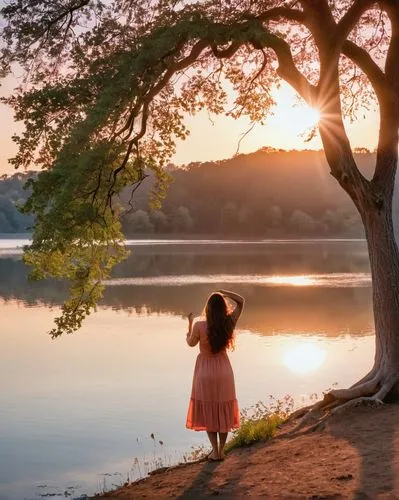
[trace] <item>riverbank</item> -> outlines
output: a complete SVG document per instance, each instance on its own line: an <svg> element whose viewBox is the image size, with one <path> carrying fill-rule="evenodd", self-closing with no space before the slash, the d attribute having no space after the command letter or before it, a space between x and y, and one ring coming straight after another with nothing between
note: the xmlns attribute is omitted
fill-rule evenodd
<svg viewBox="0 0 399 500"><path fill-rule="evenodd" d="M324 429L290 438L287 434L287 428L283 428L277 437L266 443L260 443L231 452L223 462L206 462L182 465L161 471L137 482L96 498L128 500L146 498L198 498L217 495L222 498L236 498L242 496L254 496L266 498L293 499L299 498L314 499L350 498L363 499L390 499L399 498L399 404L372 408L358 408L331 419Z"/></svg>

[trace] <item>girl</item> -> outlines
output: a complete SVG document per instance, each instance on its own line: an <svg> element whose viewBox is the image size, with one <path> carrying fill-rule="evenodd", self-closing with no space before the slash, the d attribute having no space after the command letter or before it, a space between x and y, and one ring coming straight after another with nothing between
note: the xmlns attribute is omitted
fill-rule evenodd
<svg viewBox="0 0 399 500"><path fill-rule="evenodd" d="M193 313L188 314L189 328L186 339L189 346L195 346L199 341L200 351L195 366L192 389L186 424L187 428L199 431L205 429L212 447L212 451L208 457L211 460L222 460L224 456L224 449L228 432L232 429L239 427L239 411L235 391L234 376L226 350L234 348L234 328L243 308L244 300L240 295L229 291L219 290L210 295L205 308L205 319L194 322ZM225 300L226 297L237 304L231 312Z"/></svg>

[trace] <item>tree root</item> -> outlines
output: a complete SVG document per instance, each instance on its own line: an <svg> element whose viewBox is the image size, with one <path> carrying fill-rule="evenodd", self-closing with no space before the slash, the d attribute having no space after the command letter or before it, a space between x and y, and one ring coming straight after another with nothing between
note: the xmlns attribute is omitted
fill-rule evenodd
<svg viewBox="0 0 399 500"><path fill-rule="evenodd" d="M342 401L347 401L365 396L371 395L376 391L379 381L379 376L377 373L374 377L367 381L358 385L353 386L349 389L333 390L329 393L335 398Z"/></svg>
<svg viewBox="0 0 399 500"><path fill-rule="evenodd" d="M373 378L375 377L377 371L375 367L373 367L363 378L359 380L350 387L350 389L351 389L367 382Z"/></svg>
<svg viewBox="0 0 399 500"><path fill-rule="evenodd" d="M399 375L397 374L383 377L380 372L373 369L369 374L348 389L333 390L325 394L323 400L319 401L312 405L299 409L292 413L288 419L290 422L301 419L295 427L289 434L292 435L306 428L306 432L310 432L322 428L332 415L340 415L351 409L364 405L371 407L377 407L383 405L383 401L392 389L395 384L399 382Z"/></svg>

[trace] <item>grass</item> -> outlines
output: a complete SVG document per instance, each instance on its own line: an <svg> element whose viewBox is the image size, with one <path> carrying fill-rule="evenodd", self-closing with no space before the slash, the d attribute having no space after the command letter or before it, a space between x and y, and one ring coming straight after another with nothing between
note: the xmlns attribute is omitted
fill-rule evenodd
<svg viewBox="0 0 399 500"><path fill-rule="evenodd" d="M251 419L246 421L233 433L233 437L226 443L225 453L228 453L232 450L239 447L247 446L258 441L266 441L274 436L280 424L282 424L283 420L279 415L271 415L269 416L257 419Z"/></svg>
<svg viewBox="0 0 399 500"><path fill-rule="evenodd" d="M272 438L294 408L294 400L292 396L287 395L282 399L277 399L270 395L267 403L260 401L250 407L243 409L240 413L240 427L232 432L232 437L227 441L224 452L227 454L234 449L241 447L248 446L256 442L266 441ZM209 444L192 447L191 452L184 454L184 462L189 462L201 459L211 451Z"/></svg>
<svg viewBox="0 0 399 500"><path fill-rule="evenodd" d="M237 430L233 431L232 436L226 444L225 451L227 453L236 448L250 445L256 442L269 440L274 436L279 427L285 420L294 407L293 397L287 396L282 400L276 400L271 396L268 405L261 401L252 406L241 411L241 425Z"/></svg>

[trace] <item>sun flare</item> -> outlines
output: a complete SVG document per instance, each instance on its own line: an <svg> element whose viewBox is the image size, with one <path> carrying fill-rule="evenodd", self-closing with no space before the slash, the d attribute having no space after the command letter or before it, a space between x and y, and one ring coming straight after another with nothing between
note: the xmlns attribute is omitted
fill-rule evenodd
<svg viewBox="0 0 399 500"><path fill-rule="evenodd" d="M297 374L305 374L313 372L319 369L325 361L327 354L326 350L313 343L300 343L302 344L297 344L291 347L284 352L282 359L283 364L291 371Z"/></svg>
<svg viewBox="0 0 399 500"><path fill-rule="evenodd" d="M297 141L300 136L316 126L320 120L321 116L320 112L317 108L309 106L298 98L292 90L283 84L282 86L272 92L277 104L273 111L273 115L269 117L267 124L275 131L284 132L286 136L295 137Z"/></svg>
<svg viewBox="0 0 399 500"><path fill-rule="evenodd" d="M282 110L271 119L270 121L279 126L284 127L287 133L300 135L313 128L317 125L320 120L320 111L306 105L300 105L296 106L292 106Z"/></svg>
<svg viewBox="0 0 399 500"><path fill-rule="evenodd" d="M319 122L321 117L321 114L319 110L315 108L309 107L305 107L304 105L303 109L304 123L309 125L308 126L308 127L312 127L316 126Z"/></svg>

